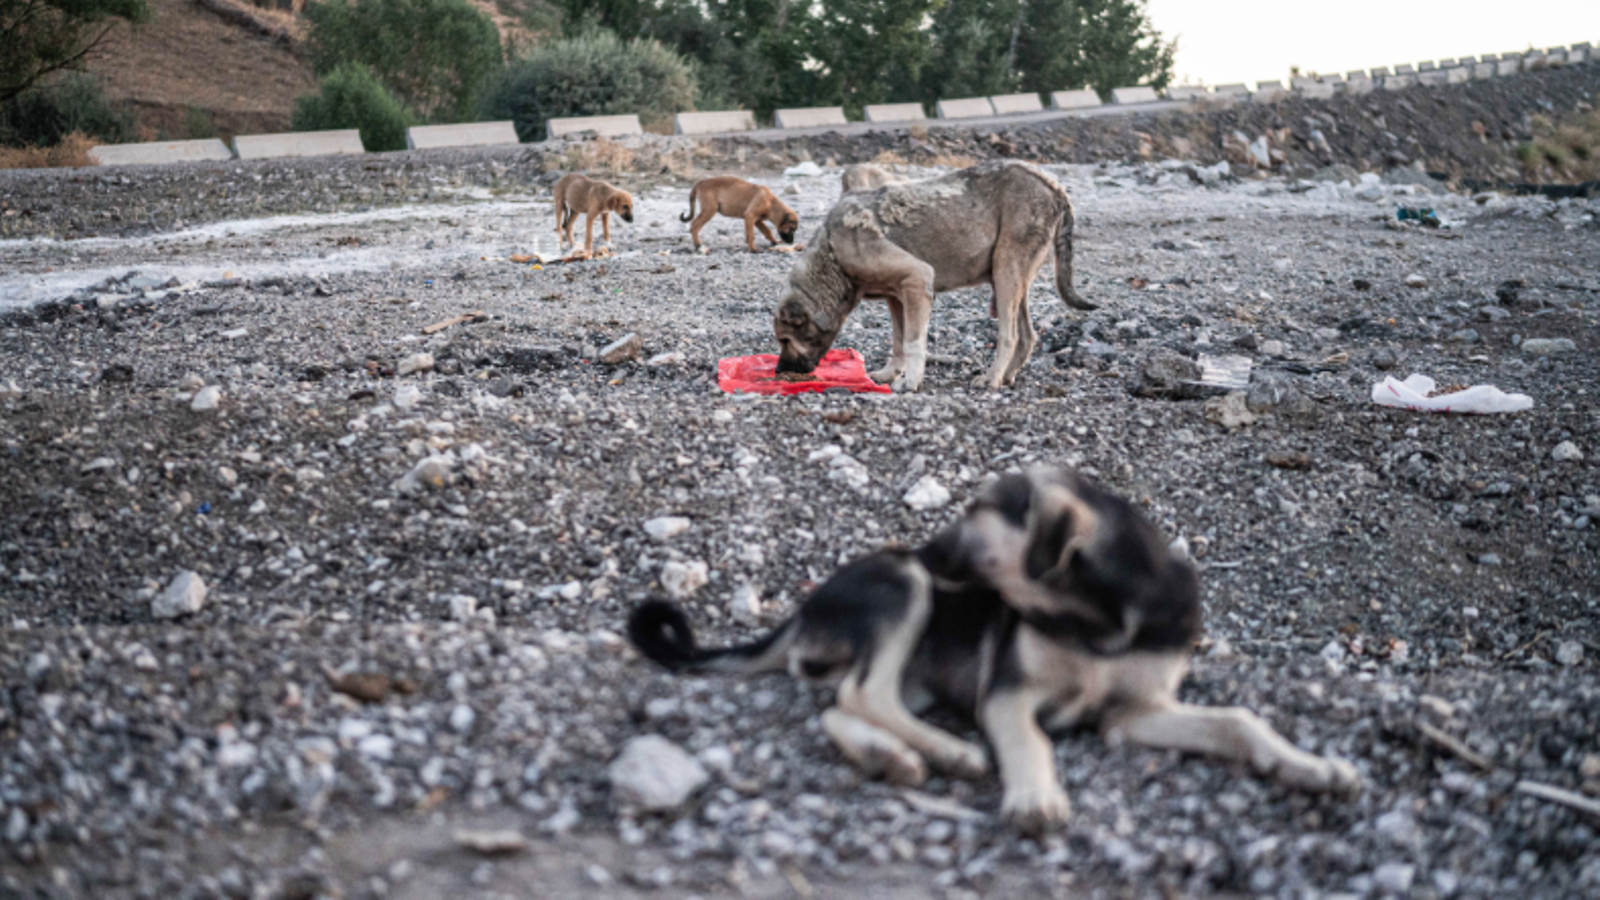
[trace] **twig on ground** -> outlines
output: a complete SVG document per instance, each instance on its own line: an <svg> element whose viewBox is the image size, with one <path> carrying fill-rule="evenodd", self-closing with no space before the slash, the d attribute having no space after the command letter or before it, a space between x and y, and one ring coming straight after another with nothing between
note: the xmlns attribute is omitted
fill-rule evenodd
<svg viewBox="0 0 1600 900"><path fill-rule="evenodd" d="M1577 793L1550 785L1538 782L1523 780L1518 782L1515 788L1517 792L1523 793L1576 809L1600 818L1600 802Z"/></svg>
<svg viewBox="0 0 1600 900"><path fill-rule="evenodd" d="M1467 744L1442 730L1427 723L1418 721L1417 726L1422 735L1467 762L1488 772L1494 768L1493 762L1470 748Z"/></svg>

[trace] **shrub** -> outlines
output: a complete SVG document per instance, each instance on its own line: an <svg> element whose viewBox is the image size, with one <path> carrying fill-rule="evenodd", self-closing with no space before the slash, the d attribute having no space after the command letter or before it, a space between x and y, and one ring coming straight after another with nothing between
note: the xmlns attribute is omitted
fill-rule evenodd
<svg viewBox="0 0 1600 900"><path fill-rule="evenodd" d="M1549 180L1580 182L1600 179L1600 111L1592 111L1559 125L1542 116L1532 116L1530 123L1535 139L1518 147L1518 157L1528 177L1536 181Z"/></svg>
<svg viewBox="0 0 1600 900"><path fill-rule="evenodd" d="M0 148L0 169L21 168L31 168L82 167L96 164L87 152L99 142L79 132L74 132L65 136L53 146L45 147Z"/></svg>
<svg viewBox="0 0 1600 900"><path fill-rule="evenodd" d="M329 0L308 6L305 13L311 25L307 40L315 72L321 77L347 62L361 63L405 105L429 121L469 121L483 86L504 66L498 30L489 18L465 0Z"/></svg>
<svg viewBox="0 0 1600 900"><path fill-rule="evenodd" d="M182 132L185 138L190 140L212 138L216 137L217 133L209 113L203 109L191 106L185 112L182 124Z"/></svg>
<svg viewBox="0 0 1600 900"><path fill-rule="evenodd" d="M358 128L367 151L401 150L406 148L406 128L415 123L414 117L392 97L365 67L356 63L349 63L336 68L320 80L318 93L297 98L291 126L296 131L309 131Z"/></svg>
<svg viewBox="0 0 1600 900"><path fill-rule="evenodd" d="M76 132L98 139L103 144L133 139L133 115L126 107L112 105L106 98L100 82L92 76L73 73L60 77L47 84L33 89L0 106L0 145L47 147L60 144L67 135Z"/></svg>
<svg viewBox="0 0 1600 900"><path fill-rule="evenodd" d="M554 42L511 64L485 94L480 117L487 119L511 119L522 141L543 140L546 120L561 117L637 113L646 126L666 121L676 112L693 109L697 80L691 64L653 40L636 39L625 42L609 31L595 31L579 37Z"/></svg>

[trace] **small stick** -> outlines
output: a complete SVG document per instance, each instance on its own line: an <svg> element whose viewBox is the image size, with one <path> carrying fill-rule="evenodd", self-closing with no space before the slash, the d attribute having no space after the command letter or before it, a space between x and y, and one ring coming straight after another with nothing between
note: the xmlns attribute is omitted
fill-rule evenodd
<svg viewBox="0 0 1600 900"><path fill-rule="evenodd" d="M1493 762L1476 752L1463 742L1447 733L1425 722L1420 721L1416 723L1419 730L1424 736L1448 750L1458 757L1485 771L1493 770Z"/></svg>
<svg viewBox="0 0 1600 900"><path fill-rule="evenodd" d="M1600 818L1600 802L1574 792L1543 783L1523 780L1517 783L1515 788L1517 792L1523 793L1576 809Z"/></svg>
<svg viewBox="0 0 1600 900"><path fill-rule="evenodd" d="M482 311L472 311L453 318L432 324L421 329L423 335L430 335L454 325L474 320L483 316Z"/></svg>

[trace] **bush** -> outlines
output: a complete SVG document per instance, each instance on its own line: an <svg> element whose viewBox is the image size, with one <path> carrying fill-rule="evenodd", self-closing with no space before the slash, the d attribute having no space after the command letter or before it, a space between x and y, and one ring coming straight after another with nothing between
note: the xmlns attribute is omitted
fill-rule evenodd
<svg viewBox="0 0 1600 900"><path fill-rule="evenodd" d="M101 143L121 142L133 139L133 115L127 108L113 105L106 99L100 82L92 76L73 73L21 94L0 107L0 145L47 147L58 145L70 134L77 132L97 139Z"/></svg>
<svg viewBox="0 0 1600 900"><path fill-rule="evenodd" d="M329 0L308 6L305 13L311 25L307 41L315 71L320 77L349 62L361 63L405 105L428 121L470 121L482 88L504 65L497 28L487 16L463 0Z"/></svg>
<svg viewBox="0 0 1600 900"><path fill-rule="evenodd" d="M91 166L96 164L87 152L99 142L79 132L74 132L65 136L53 146L43 148L28 146L17 149L0 147L0 169L23 168L50 168Z"/></svg>
<svg viewBox="0 0 1600 900"><path fill-rule="evenodd" d="M321 79L318 93L297 98L291 126L295 131L312 131L357 128L367 151L406 150L406 128L415 123L414 117L392 97L365 67L355 62L337 67Z"/></svg>
<svg viewBox="0 0 1600 900"><path fill-rule="evenodd" d="M636 39L625 42L609 31L596 31L583 36L552 43L511 64L485 94L480 118L495 120L511 119L522 141L543 140L548 118L637 113L646 126L668 120L673 113L692 109L697 87L693 65L653 40Z"/></svg>

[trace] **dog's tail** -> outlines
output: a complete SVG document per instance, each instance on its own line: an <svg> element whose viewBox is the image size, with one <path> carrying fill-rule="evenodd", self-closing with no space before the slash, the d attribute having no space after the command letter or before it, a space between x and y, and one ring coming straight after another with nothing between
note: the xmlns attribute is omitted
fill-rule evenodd
<svg viewBox="0 0 1600 900"><path fill-rule="evenodd" d="M1069 201L1063 201L1064 215L1055 237L1054 250L1055 279L1058 292L1068 306L1082 310L1098 309L1098 305L1087 300L1075 291L1073 284L1073 270L1072 266L1073 246L1074 213Z"/></svg>
<svg viewBox="0 0 1600 900"><path fill-rule="evenodd" d="M698 197L698 191L692 188L689 198L689 209L687 213L680 216L680 222L688 222L694 217L696 201Z"/></svg>
<svg viewBox="0 0 1600 900"><path fill-rule="evenodd" d="M628 636L639 651L653 661L674 672L713 672L745 674L787 669L787 655L797 629L797 621L792 618L764 636L748 644L709 649L698 647L688 621L678 605L657 600L643 603L630 616L627 625Z"/></svg>

